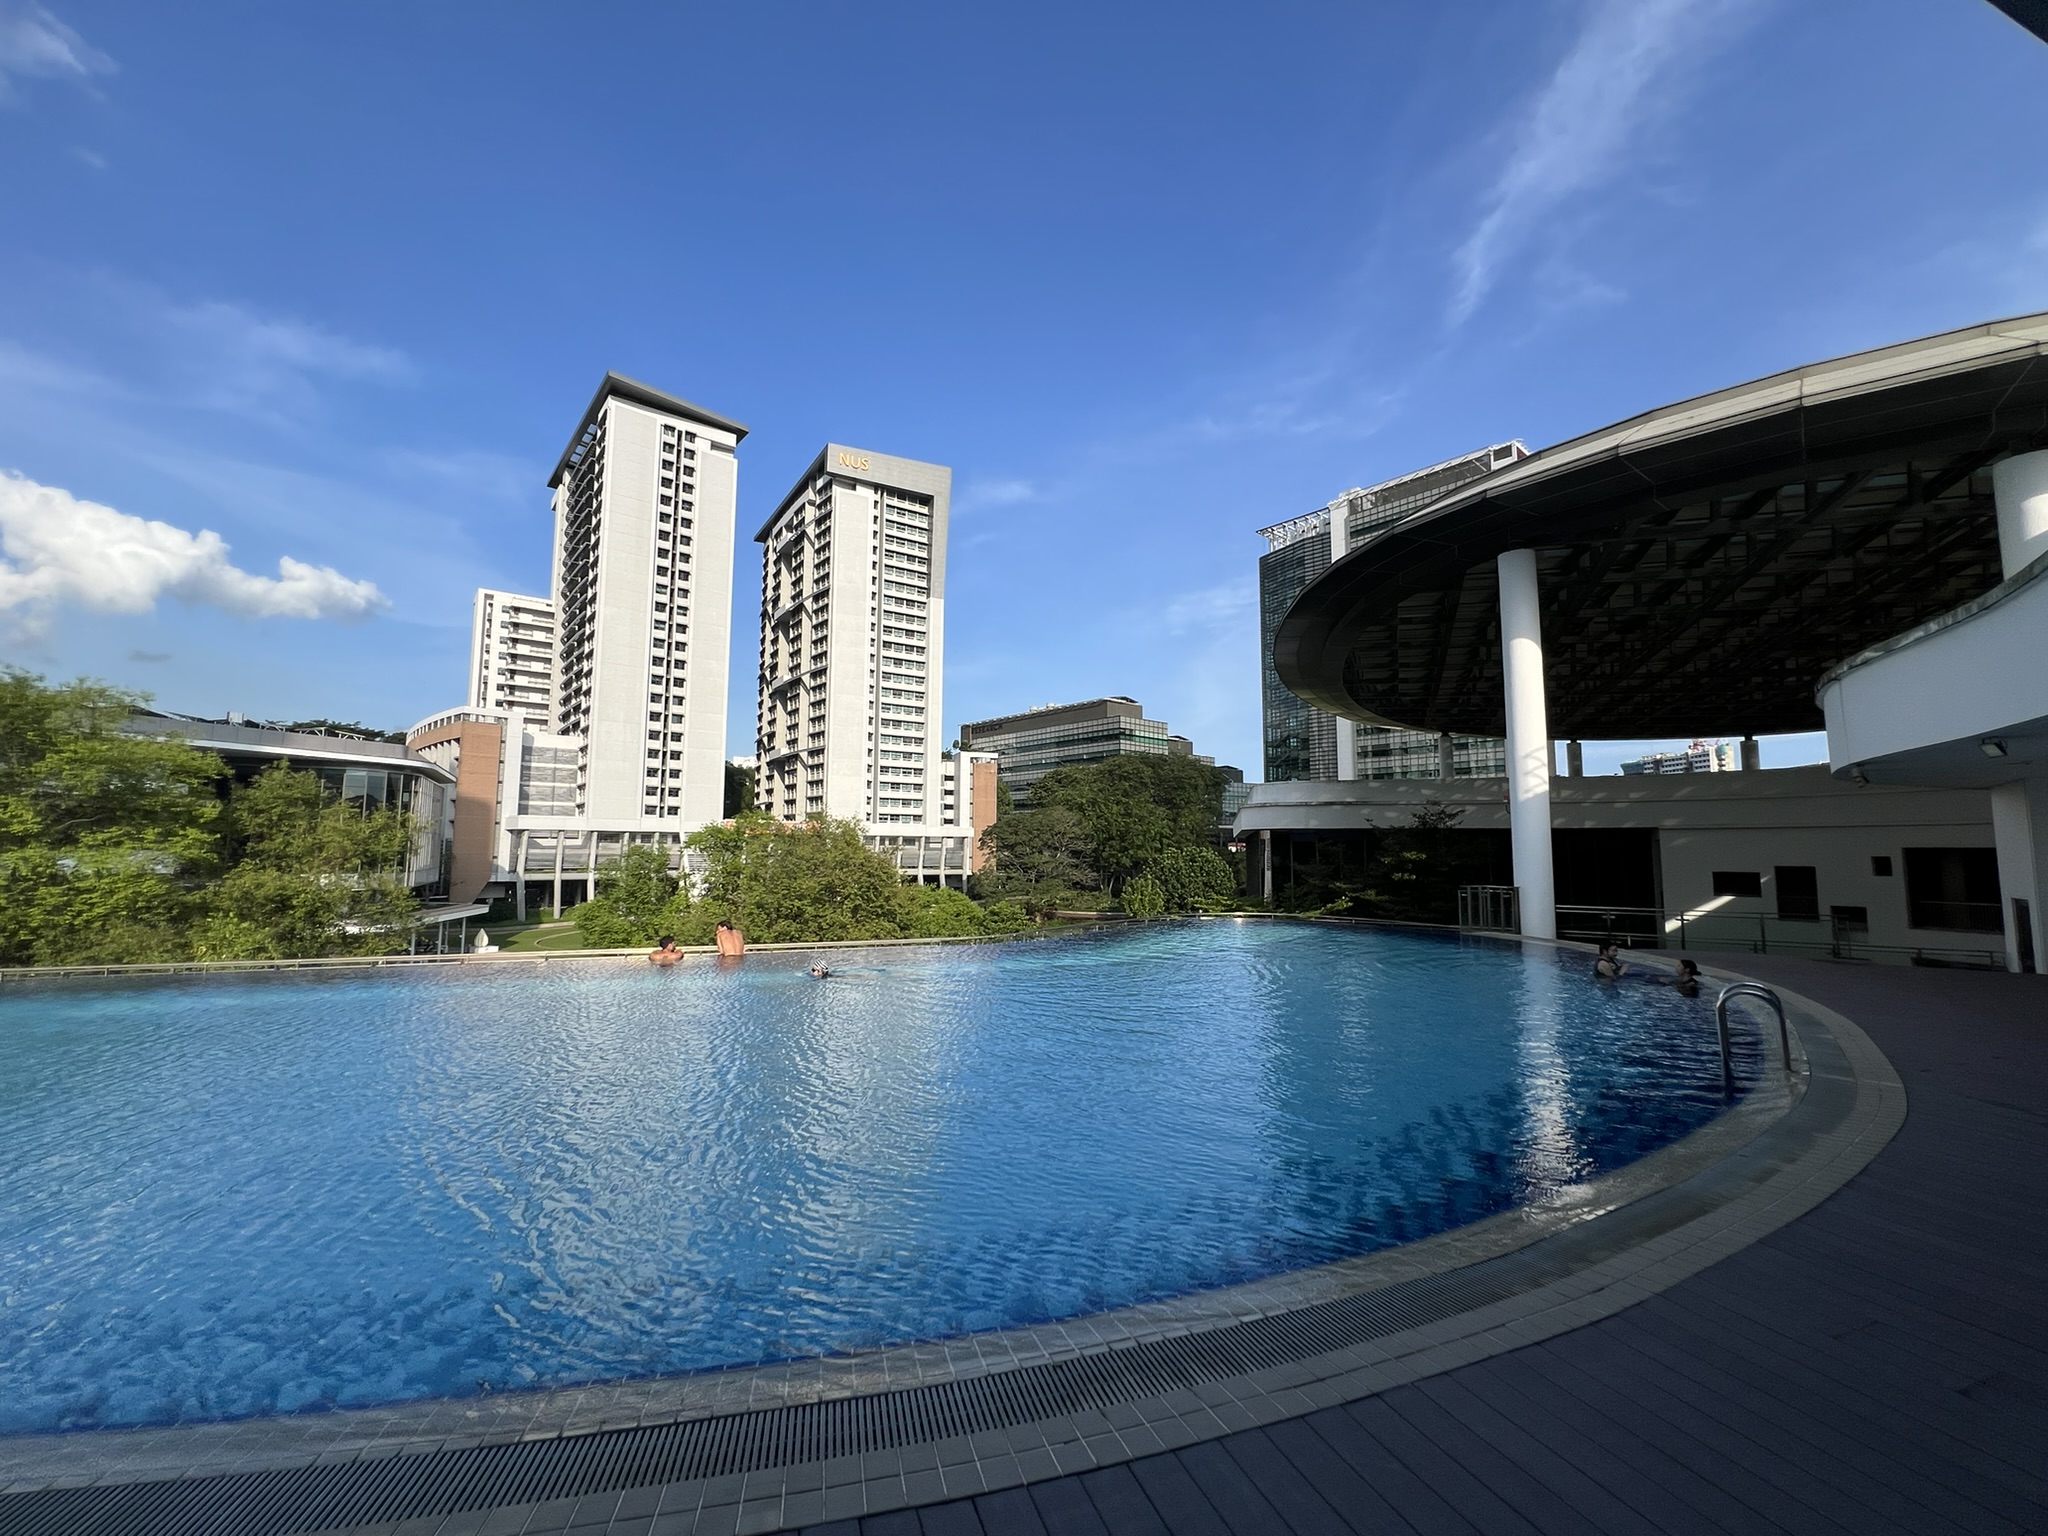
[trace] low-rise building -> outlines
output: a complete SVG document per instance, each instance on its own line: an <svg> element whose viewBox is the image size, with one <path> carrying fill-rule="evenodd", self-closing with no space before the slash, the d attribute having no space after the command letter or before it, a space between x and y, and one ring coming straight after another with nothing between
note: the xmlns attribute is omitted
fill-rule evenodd
<svg viewBox="0 0 2048 1536"><path fill-rule="evenodd" d="M444 841L449 822L455 777L442 765L400 743L333 730L302 730L236 715L215 719L140 707L132 711L125 728L137 734L175 739L220 756L238 781L245 781L277 762L315 774L332 798L366 809L392 809L417 817L418 833L407 858L406 881L424 894L441 894L448 888Z"/></svg>

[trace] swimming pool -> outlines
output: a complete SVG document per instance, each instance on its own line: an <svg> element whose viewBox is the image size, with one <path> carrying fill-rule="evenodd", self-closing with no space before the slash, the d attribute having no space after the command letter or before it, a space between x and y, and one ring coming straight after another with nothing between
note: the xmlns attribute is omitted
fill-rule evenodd
<svg viewBox="0 0 2048 1536"><path fill-rule="evenodd" d="M1723 1109L1710 1005L1653 985L1592 983L1585 957L1511 945L1291 923L1206 920L989 945L837 952L832 979L812 980L806 954L755 954L738 967L583 961L8 985L0 1004L0 1432L223 1419L749 1363L1043 1321L1255 1278L1440 1232L1645 1154ZM1737 1072L1753 1082L1760 1058L1746 1035Z"/></svg>

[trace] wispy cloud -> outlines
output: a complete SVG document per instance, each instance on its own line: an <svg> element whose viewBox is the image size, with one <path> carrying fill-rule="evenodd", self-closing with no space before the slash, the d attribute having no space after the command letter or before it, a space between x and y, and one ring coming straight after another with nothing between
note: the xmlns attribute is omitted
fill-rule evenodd
<svg viewBox="0 0 2048 1536"><path fill-rule="evenodd" d="M310 404L315 378L400 383L414 376L410 362L396 350L356 342L294 317L264 316L235 303L212 301L193 305L164 307L159 316L204 406L240 414L295 413Z"/></svg>
<svg viewBox="0 0 2048 1536"><path fill-rule="evenodd" d="M1168 632L1178 635L1212 635L1248 624L1256 610L1257 590L1255 580L1248 577L1227 583L1183 593L1171 599L1163 609L1163 621Z"/></svg>
<svg viewBox="0 0 2048 1536"><path fill-rule="evenodd" d="M15 82L35 77L82 81L115 71L114 60L85 42L78 33L39 4L15 0L0 0L0 103L13 100Z"/></svg>
<svg viewBox="0 0 2048 1536"><path fill-rule="evenodd" d="M34 632L57 606L70 605L105 613L144 613L163 597L216 607L236 616L356 620L388 605L371 582L351 580L335 570L283 556L276 578L257 575L232 565L227 544L210 529L196 533L77 498L61 488L45 486L14 472L0 473L0 611Z"/></svg>
<svg viewBox="0 0 2048 1536"><path fill-rule="evenodd" d="M964 485L953 500L952 511L965 514L1019 505L1039 499L1039 490L1030 480L1011 478L970 482Z"/></svg>
<svg viewBox="0 0 2048 1536"><path fill-rule="evenodd" d="M1503 266L1527 245L1541 224L1573 196L1613 179L1630 163L1655 115L1669 110L1687 78L1753 18L1768 0L1588 0L1586 20L1568 52L1530 105L1507 130L1511 147L1479 220L1454 255L1457 284L1450 311L1453 324L1469 319L1495 283Z"/></svg>

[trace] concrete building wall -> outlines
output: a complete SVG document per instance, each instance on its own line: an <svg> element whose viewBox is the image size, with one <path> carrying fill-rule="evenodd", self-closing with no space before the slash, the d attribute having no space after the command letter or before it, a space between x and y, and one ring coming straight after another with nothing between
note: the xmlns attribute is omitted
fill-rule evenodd
<svg viewBox="0 0 2048 1536"><path fill-rule="evenodd" d="M1651 852L1667 941L1676 946L1682 933L1701 947L1726 948L1741 942L1824 944L1836 908L1862 908L1868 925L1861 942L1873 948L1971 953L1995 951L2002 942L1996 933L1913 925L1908 908L1907 849L1990 849L1994 844L1990 797L1982 790L1848 784L1814 765L1780 770L1689 775L1611 776L1552 780L1552 825L1557 835L1628 828L1655 834ZM1295 782L1252 786L1252 800L1237 816L1234 835L1249 842L1254 874L1266 868L1267 837L1311 836L1403 827L1423 805L1434 802L1457 810L1462 830L1505 832L1509 825L1504 780ZM1817 880L1818 925L1790 926L1780 918L1779 870L1811 867ZM1757 875L1755 897L1717 894L1715 872ZM1890 874L1878 874L1874 859L1888 860Z"/></svg>
<svg viewBox="0 0 2048 1536"><path fill-rule="evenodd" d="M564 652L556 729L587 742L582 812L596 823L654 821L688 830L721 819L736 491L736 435L697 420L615 395L600 408L597 438L583 461L565 470L557 489L556 588ZM581 477L597 478L595 561L580 561L574 552Z"/></svg>
<svg viewBox="0 0 2048 1536"><path fill-rule="evenodd" d="M509 711L545 725L554 715L555 608L551 599L493 589L478 589L473 605L469 701L472 708Z"/></svg>

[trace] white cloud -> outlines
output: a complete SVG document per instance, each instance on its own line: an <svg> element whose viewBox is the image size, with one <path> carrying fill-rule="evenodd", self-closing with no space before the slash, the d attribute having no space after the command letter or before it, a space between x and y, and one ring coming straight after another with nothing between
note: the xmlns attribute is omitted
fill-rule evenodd
<svg viewBox="0 0 2048 1536"><path fill-rule="evenodd" d="M14 80L30 78L84 79L113 72L116 65L105 54L85 43L79 34L41 5L20 0L0 0L0 102L10 99Z"/></svg>
<svg viewBox="0 0 2048 1536"><path fill-rule="evenodd" d="M952 511L963 514L1022 504L1038 499L1039 492L1032 482L1022 479L1001 479L967 483L953 500Z"/></svg>
<svg viewBox="0 0 2048 1536"><path fill-rule="evenodd" d="M1658 111L1668 109L1681 86L1679 75L1700 65L1758 11L1762 0L1588 0L1589 14L1575 42L1526 113L1509 130L1512 146L1480 219L1453 257L1459 281L1450 312L1454 323L1470 317L1492 287L1502 267L1530 239L1537 226L1570 197L1617 176L1641 144L1644 130Z"/></svg>
<svg viewBox="0 0 2048 1536"><path fill-rule="evenodd" d="M217 607L236 616L357 620L388 605L373 583L349 579L333 569L283 557L276 577L256 575L230 563L226 542L209 529L195 533L76 498L63 489L41 485L15 472L0 473L0 610L33 627L53 608L67 604L105 613L147 613L162 596Z"/></svg>
<svg viewBox="0 0 2048 1536"><path fill-rule="evenodd" d="M1215 634L1249 622L1256 609L1257 599L1256 582L1249 577L1236 581L1180 594L1166 605L1163 616L1166 629L1173 634Z"/></svg>
<svg viewBox="0 0 2048 1536"><path fill-rule="evenodd" d="M313 376L401 383L413 376L410 362L398 351L352 341L301 320L260 315L235 303L212 301L163 309L160 317L181 372L197 389L197 403L235 413L269 416L308 409L313 403Z"/></svg>

